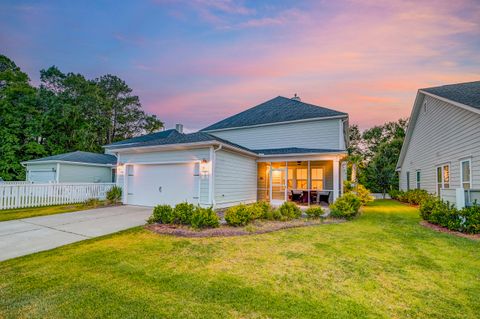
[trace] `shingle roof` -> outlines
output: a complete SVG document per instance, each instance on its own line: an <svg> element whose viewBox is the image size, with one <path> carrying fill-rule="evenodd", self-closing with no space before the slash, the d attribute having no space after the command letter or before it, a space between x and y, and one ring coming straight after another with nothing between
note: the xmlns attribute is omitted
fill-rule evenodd
<svg viewBox="0 0 480 319"><path fill-rule="evenodd" d="M174 130L171 134L164 138L160 138L143 142L131 143L121 145L117 145L112 149L120 149L134 147L142 147L162 145L175 145L191 143L207 142L211 141L215 141L230 145L234 147L242 149L254 153L249 149L239 145L204 132L198 132L186 134Z"/></svg>
<svg viewBox="0 0 480 319"><path fill-rule="evenodd" d="M346 113L341 112L292 99L279 96L270 100L251 108L213 124L201 130L202 131L207 131L230 128L242 127L265 124L291 121L315 118L329 117L334 116L347 116Z"/></svg>
<svg viewBox="0 0 480 319"><path fill-rule="evenodd" d="M142 142L146 142L159 139L168 137L170 134L174 133L175 129L171 129L163 131L149 134L136 137L116 142L106 145L103 147L107 147L119 145L134 143Z"/></svg>
<svg viewBox="0 0 480 319"><path fill-rule="evenodd" d="M421 90L444 98L470 106L476 108L480 109L480 81L474 81L476 82L471 82L454 84L422 89Z"/></svg>
<svg viewBox="0 0 480 319"><path fill-rule="evenodd" d="M298 154L319 153L328 153L345 152L345 150L331 149L321 149L299 148L291 147L289 148L265 149L259 150L252 150L256 153L260 155L277 155Z"/></svg>
<svg viewBox="0 0 480 319"><path fill-rule="evenodd" d="M26 163L33 163L49 161L57 161L76 162L94 164L109 164L113 165L117 163L117 159L115 156L107 154L92 153L90 152L76 151L74 152L61 154L32 160L25 162Z"/></svg>

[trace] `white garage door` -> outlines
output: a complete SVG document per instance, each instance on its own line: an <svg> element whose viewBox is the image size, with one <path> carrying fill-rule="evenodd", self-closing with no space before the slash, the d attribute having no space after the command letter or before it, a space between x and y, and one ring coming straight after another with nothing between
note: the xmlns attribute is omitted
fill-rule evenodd
<svg viewBox="0 0 480 319"><path fill-rule="evenodd" d="M168 204L172 206L185 201L196 204L198 203L199 191L199 183L198 164L192 163L180 164L142 165L127 165L127 203L132 205L153 206L160 204Z"/></svg>
<svg viewBox="0 0 480 319"><path fill-rule="evenodd" d="M50 170L32 170L28 171L28 181L36 183L48 183L56 181L56 173Z"/></svg>

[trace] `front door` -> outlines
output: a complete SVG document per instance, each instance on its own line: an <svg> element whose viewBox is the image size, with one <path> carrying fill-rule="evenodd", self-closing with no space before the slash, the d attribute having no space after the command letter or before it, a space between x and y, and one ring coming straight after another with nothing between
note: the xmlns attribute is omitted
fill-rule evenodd
<svg viewBox="0 0 480 319"><path fill-rule="evenodd" d="M272 205L280 205L287 200L287 195L286 191L287 189L287 185L286 168L272 168L270 176L270 197Z"/></svg>

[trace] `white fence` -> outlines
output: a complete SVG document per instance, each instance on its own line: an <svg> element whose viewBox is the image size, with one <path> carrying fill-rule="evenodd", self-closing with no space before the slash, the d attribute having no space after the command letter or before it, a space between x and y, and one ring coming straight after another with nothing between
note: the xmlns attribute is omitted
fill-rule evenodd
<svg viewBox="0 0 480 319"><path fill-rule="evenodd" d="M31 184L34 182L26 181L2 181L0 182L0 186L3 185L14 185L27 184Z"/></svg>
<svg viewBox="0 0 480 319"><path fill-rule="evenodd" d="M40 184L28 184L0 184L0 210L5 209L9 209L30 207L56 205L64 204L79 203L92 198L102 199L106 199L106 193L116 184L112 183L62 183Z"/></svg>

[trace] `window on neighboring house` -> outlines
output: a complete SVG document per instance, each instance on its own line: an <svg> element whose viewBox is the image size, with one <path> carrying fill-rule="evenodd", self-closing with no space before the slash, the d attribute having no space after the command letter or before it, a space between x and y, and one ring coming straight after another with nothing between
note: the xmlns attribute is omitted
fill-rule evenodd
<svg viewBox="0 0 480 319"><path fill-rule="evenodd" d="M449 188L450 184L450 167L447 163L446 165L438 166L437 169L437 194L440 195L440 192L442 188Z"/></svg>
<svg viewBox="0 0 480 319"><path fill-rule="evenodd" d="M461 177L462 187L465 189L470 189L471 187L471 160L469 159L467 160L462 160L460 164L461 168Z"/></svg>
<svg viewBox="0 0 480 319"><path fill-rule="evenodd" d="M407 191L410 190L410 172L406 172L406 179L407 187Z"/></svg>
<svg viewBox="0 0 480 319"><path fill-rule="evenodd" d="M416 173L416 188L419 189L421 188L421 181L420 183L421 177L421 173L422 172L418 171Z"/></svg>

